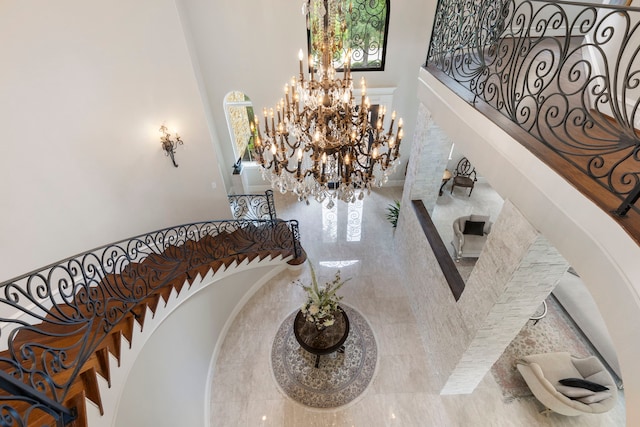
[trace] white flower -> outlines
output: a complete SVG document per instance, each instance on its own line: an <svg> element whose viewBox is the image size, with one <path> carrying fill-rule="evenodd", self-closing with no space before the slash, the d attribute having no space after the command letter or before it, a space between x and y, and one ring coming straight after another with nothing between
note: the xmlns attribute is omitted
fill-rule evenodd
<svg viewBox="0 0 640 427"><path fill-rule="evenodd" d="M314 323L318 328L330 326L335 323L334 315L337 309L339 302L343 297L336 295L336 293L348 279L341 281L339 269L336 273L332 282L327 282L322 285L318 283L316 275L312 265L310 263L311 279L311 285L306 285L300 281L294 282L301 286L307 295L307 300L302 306L300 311L308 321Z"/></svg>

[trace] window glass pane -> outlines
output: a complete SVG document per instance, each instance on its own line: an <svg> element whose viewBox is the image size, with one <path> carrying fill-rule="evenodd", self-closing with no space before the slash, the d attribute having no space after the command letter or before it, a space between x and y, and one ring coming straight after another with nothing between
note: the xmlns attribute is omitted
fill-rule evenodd
<svg viewBox="0 0 640 427"><path fill-rule="evenodd" d="M254 112L250 98L242 92L238 91L231 91L225 97L224 104L232 142L234 146L234 151L236 162L239 157L243 161L253 161L254 137L251 131L251 124L254 120Z"/></svg>
<svg viewBox="0 0 640 427"><path fill-rule="evenodd" d="M237 91L233 91L229 93L225 99L225 102L228 103L241 102L250 101L250 100L243 92Z"/></svg>
<svg viewBox="0 0 640 427"><path fill-rule="evenodd" d="M384 63L384 50L386 49L387 17L387 0L353 0L352 14L347 16L348 30L348 44L352 50L351 69L383 69Z"/></svg>
<svg viewBox="0 0 640 427"><path fill-rule="evenodd" d="M251 134L250 124L246 106L238 106L230 105L228 108L229 120L234 133L236 146L239 157L243 157L243 156L248 145Z"/></svg>

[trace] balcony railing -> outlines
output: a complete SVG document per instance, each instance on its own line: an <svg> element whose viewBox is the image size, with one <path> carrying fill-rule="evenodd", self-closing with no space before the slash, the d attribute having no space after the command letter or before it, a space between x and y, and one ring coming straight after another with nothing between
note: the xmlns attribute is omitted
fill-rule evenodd
<svg viewBox="0 0 640 427"><path fill-rule="evenodd" d="M640 211L635 204L640 194L640 125L640 8L630 8L563 1L479 1L439 0L426 65L426 69L471 102L482 104L483 111L494 109L526 133L523 144L605 210L613 215L629 231L629 219L628 214L637 225ZM631 234L638 240L640 235L632 230Z"/></svg>
<svg viewBox="0 0 640 427"><path fill-rule="evenodd" d="M276 209L272 190L266 190L264 195L260 194L251 194L229 195L228 198L234 219L241 220L251 220L255 219L262 220L272 220L277 218Z"/></svg>
<svg viewBox="0 0 640 427"><path fill-rule="evenodd" d="M191 283L196 276L234 261L279 255L292 256L295 262L305 255L299 244L298 221L266 220L252 219L202 222L167 228L128 239L85 252L0 284L0 324L2 340L0 346L0 426L46 425L39 420L44 416L49 421L45 424L63 426L75 417L67 402L71 390L85 364L116 327L120 329L122 320L143 317L150 299L168 296L166 290L169 285L180 289L185 282Z"/></svg>

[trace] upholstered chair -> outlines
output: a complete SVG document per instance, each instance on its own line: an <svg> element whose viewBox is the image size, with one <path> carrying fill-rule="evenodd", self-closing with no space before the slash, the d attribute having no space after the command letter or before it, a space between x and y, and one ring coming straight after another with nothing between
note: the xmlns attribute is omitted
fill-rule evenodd
<svg viewBox="0 0 640 427"><path fill-rule="evenodd" d="M453 191L456 186L458 187L469 188L468 196L470 197L477 179L475 168L474 168L466 157L463 157L458 163L454 172L453 181L451 188L451 194L453 194Z"/></svg>
<svg viewBox="0 0 640 427"><path fill-rule="evenodd" d="M453 223L453 228L454 236L452 242L454 250L454 258L458 261L464 257L479 257L491 230L492 223L489 216L471 214L473 215L463 216L455 219Z"/></svg>
<svg viewBox="0 0 640 427"><path fill-rule="evenodd" d="M617 388L614 380L607 370L597 357L577 358L566 352L557 352L525 356L520 359L516 365L533 394L545 407L543 413L547 414L552 411L567 416L575 416L587 413L605 413L614 407L617 399ZM596 391L594 385L604 386L606 390Z"/></svg>

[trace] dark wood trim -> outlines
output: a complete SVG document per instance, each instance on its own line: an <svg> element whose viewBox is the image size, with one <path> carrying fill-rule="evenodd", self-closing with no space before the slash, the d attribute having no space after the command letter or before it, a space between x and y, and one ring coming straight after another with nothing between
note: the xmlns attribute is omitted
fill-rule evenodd
<svg viewBox="0 0 640 427"><path fill-rule="evenodd" d="M429 213L421 200L412 200L412 204L418 220L427 239L432 249L440 267L446 279L456 301L458 301L465 287L465 283L460 274L455 264L430 217Z"/></svg>

